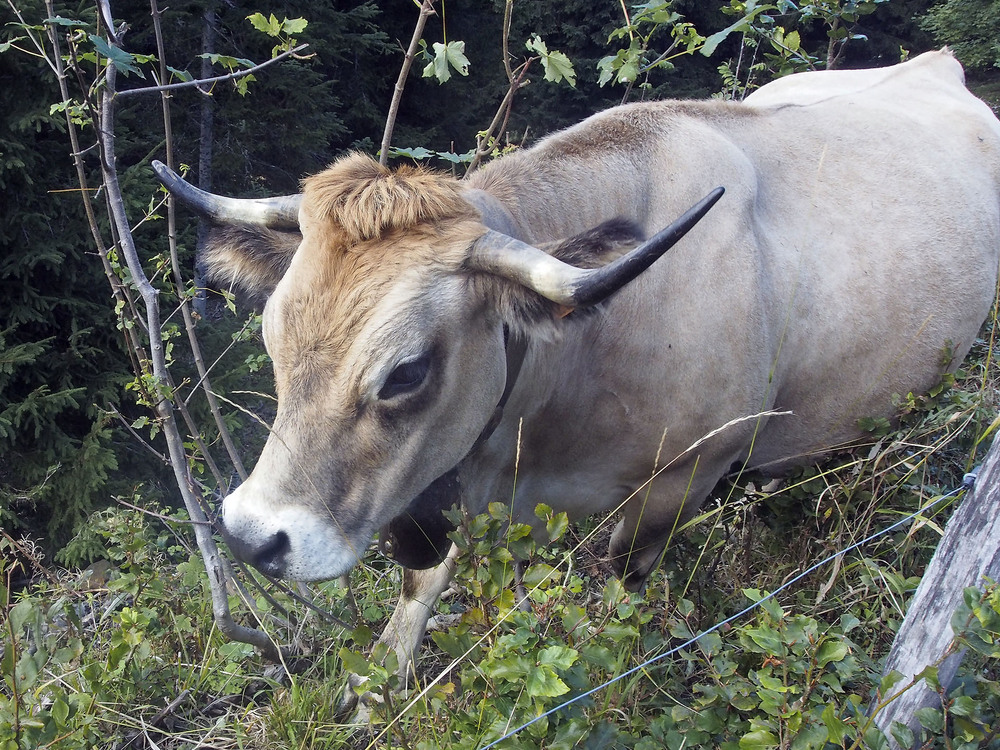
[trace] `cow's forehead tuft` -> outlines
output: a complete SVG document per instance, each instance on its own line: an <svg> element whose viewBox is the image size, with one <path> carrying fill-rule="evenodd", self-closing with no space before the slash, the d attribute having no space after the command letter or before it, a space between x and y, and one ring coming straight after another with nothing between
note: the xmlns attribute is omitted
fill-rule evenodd
<svg viewBox="0 0 1000 750"><path fill-rule="evenodd" d="M455 218L476 218L476 211L461 195L459 184L454 178L419 167L405 166L393 169L381 165L366 155L356 153L342 158L322 172L304 180L305 211L318 220L333 222L343 230L351 244L379 238L388 232Z"/></svg>

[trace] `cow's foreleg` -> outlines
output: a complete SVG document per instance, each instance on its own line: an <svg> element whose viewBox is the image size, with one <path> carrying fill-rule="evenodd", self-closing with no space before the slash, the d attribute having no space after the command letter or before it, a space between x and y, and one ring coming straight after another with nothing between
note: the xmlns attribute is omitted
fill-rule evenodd
<svg viewBox="0 0 1000 750"><path fill-rule="evenodd" d="M670 528L651 528L645 525L638 529L624 517L617 525L613 533L609 548L610 563L628 591L642 591L648 576L658 565L669 536Z"/></svg>
<svg viewBox="0 0 1000 750"><path fill-rule="evenodd" d="M649 575L659 564L666 544L681 525L695 515L704 499L715 484L713 466L703 457L695 475L695 468L680 467L658 475L647 488L636 493L623 508L623 517L613 532L609 547L610 562L627 589L641 592ZM729 464L727 456L715 461L720 475Z"/></svg>
<svg viewBox="0 0 1000 750"><path fill-rule="evenodd" d="M408 680L416 674L413 668L416 654L425 633L428 620L433 613L439 598L448 586L454 572L458 548L453 543L444 561L435 567L424 570L403 569L401 595L396 608L379 640L393 650L397 657L400 689L405 689ZM352 673L340 707L342 712L348 712L354 709L358 701L358 690L364 683L364 678Z"/></svg>

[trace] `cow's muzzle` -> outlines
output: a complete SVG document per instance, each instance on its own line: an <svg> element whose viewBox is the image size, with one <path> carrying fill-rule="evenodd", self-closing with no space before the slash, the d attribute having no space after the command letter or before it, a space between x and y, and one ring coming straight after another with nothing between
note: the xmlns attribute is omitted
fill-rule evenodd
<svg viewBox="0 0 1000 750"><path fill-rule="evenodd" d="M251 565L266 575L273 578L284 578L286 573L288 555L291 549L291 544L288 534L283 531L278 531L265 538L256 544L249 544L239 537L227 532L223 521L222 528L225 541L233 555L239 560Z"/></svg>

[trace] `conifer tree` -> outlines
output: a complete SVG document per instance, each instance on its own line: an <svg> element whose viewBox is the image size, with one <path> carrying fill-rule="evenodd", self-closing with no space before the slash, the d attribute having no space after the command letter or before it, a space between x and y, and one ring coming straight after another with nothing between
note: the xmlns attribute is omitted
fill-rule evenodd
<svg viewBox="0 0 1000 750"><path fill-rule="evenodd" d="M61 546L104 496L107 480L120 467L109 417L129 369L115 325L107 282L89 249L88 238L72 169L62 113L50 111L59 98L47 66L13 48L0 55L0 190L4 204L0 216L0 522L7 529L23 529L49 537L53 547ZM9 42L18 36L16 27L3 25L2 42ZM40 18L41 2L26 3L25 12ZM3 21L14 20L4 5Z"/></svg>

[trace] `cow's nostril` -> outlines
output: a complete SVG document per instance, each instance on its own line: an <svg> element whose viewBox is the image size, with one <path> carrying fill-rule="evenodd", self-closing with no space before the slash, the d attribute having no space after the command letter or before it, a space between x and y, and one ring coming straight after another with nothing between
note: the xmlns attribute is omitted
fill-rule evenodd
<svg viewBox="0 0 1000 750"><path fill-rule="evenodd" d="M286 562L285 557L290 549L290 543L288 535L282 530L273 535L269 541L258 551L253 560L253 565L267 575L272 577L279 578L283 576Z"/></svg>

